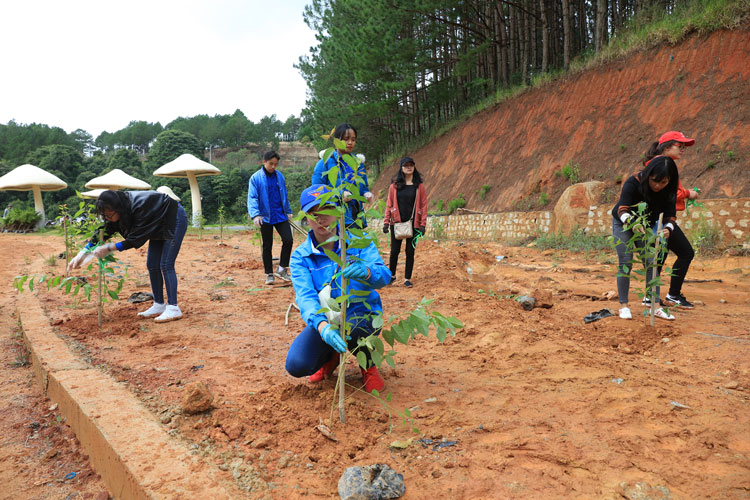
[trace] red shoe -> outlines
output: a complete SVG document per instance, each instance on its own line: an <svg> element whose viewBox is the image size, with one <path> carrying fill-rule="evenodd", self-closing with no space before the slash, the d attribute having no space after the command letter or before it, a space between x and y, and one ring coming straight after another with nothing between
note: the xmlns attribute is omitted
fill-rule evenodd
<svg viewBox="0 0 750 500"><path fill-rule="evenodd" d="M365 391L369 393L374 390L381 391L384 389L385 385L384 381L380 375L376 366L372 365L368 370L361 369L363 379L365 386Z"/></svg>
<svg viewBox="0 0 750 500"><path fill-rule="evenodd" d="M308 381L314 383L320 382L326 379L334 370L338 364L339 360L339 356L335 355L327 362L317 371L313 374L308 377Z"/></svg>

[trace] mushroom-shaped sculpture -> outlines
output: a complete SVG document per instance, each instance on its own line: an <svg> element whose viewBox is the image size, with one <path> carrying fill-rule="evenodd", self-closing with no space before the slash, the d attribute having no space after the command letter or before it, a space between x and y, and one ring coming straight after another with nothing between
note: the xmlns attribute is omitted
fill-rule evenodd
<svg viewBox="0 0 750 500"><path fill-rule="evenodd" d="M93 190L82 192L80 193L83 198L92 199L98 199L99 195L106 190L104 189L93 189Z"/></svg>
<svg viewBox="0 0 750 500"><path fill-rule="evenodd" d="M152 187L147 183L130 175L119 169L113 169L113 170L101 176L95 178L86 183L85 187L89 189L94 189L113 190L124 189L147 190Z"/></svg>
<svg viewBox="0 0 750 500"><path fill-rule="evenodd" d="M0 190L33 191L35 209L42 217L40 224L44 224L46 221L41 191L56 191L66 188L67 184L56 176L33 165L25 164L14 169L0 178Z"/></svg>
<svg viewBox="0 0 750 500"><path fill-rule="evenodd" d="M157 169L153 175L162 177L181 178L187 178L190 184L193 216L192 223L193 227L199 227L200 223L200 218L202 210L200 194L197 177L221 174L220 170L209 163L201 160L190 154L186 153Z"/></svg>
<svg viewBox="0 0 750 500"><path fill-rule="evenodd" d="M167 186L161 186L156 189L157 192L160 192L167 195L174 200L179 202L180 198Z"/></svg>

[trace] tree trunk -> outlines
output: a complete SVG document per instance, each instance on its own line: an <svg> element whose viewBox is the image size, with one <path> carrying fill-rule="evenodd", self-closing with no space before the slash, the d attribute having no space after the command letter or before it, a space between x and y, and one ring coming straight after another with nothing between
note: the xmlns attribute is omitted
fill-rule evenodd
<svg viewBox="0 0 750 500"><path fill-rule="evenodd" d="M598 53L606 42L607 22L607 0L596 0L596 7L595 30L596 35L595 38L595 49Z"/></svg>
<svg viewBox="0 0 750 500"><path fill-rule="evenodd" d="M564 69L568 71L570 64L570 46L571 42L570 15L570 7L569 0L562 0L562 11L563 33L563 61Z"/></svg>
<svg viewBox="0 0 750 500"><path fill-rule="evenodd" d="M542 33L542 49L541 74L547 73L549 61L549 38L548 25L547 10L545 6L545 0L539 0L540 11L542 27L541 29Z"/></svg>

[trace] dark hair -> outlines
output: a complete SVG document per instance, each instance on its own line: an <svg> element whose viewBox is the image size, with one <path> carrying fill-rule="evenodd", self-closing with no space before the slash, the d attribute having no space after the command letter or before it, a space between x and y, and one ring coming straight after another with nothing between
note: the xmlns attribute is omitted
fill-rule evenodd
<svg viewBox="0 0 750 500"><path fill-rule="evenodd" d="M99 196L95 204L96 212L103 218L105 211L113 211L120 215L120 224L124 227L129 227L132 217L130 204L130 200L126 193L122 191L108 190L104 190Z"/></svg>
<svg viewBox="0 0 750 500"><path fill-rule="evenodd" d="M659 156L652 161L640 174L640 189L642 194L647 202L653 201L657 196L660 197L665 195L676 200L676 196L679 180L679 175L676 164L672 158L664 156ZM665 188L658 193L653 192L650 186L649 180L660 181L665 178L669 178L669 182Z"/></svg>
<svg viewBox="0 0 750 500"><path fill-rule="evenodd" d="M265 163L273 158L275 158L280 161L280 157L278 153L273 150L271 150L264 153L263 160Z"/></svg>
<svg viewBox="0 0 750 500"><path fill-rule="evenodd" d="M358 135L356 129L351 125L347 123L342 123L337 126L334 131L333 137L337 139L343 140L348 130L352 130L356 136Z"/></svg>
<svg viewBox="0 0 750 500"><path fill-rule="evenodd" d="M671 140L660 144L657 142L652 143L646 152L644 156L644 165L654 158L654 157L662 155L665 150L668 149L674 145L680 142L675 140Z"/></svg>
<svg viewBox="0 0 750 500"><path fill-rule="evenodd" d="M406 185L406 181L405 177L403 173L402 166L399 166L396 175L392 178L392 182L395 183L397 189L402 189ZM421 175L415 165L412 180L413 184L417 186L423 182Z"/></svg>

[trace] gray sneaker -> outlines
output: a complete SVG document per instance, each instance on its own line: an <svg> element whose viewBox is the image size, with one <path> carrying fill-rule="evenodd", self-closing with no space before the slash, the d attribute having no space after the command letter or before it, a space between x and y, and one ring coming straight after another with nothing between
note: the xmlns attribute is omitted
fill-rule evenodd
<svg viewBox="0 0 750 500"><path fill-rule="evenodd" d="M272 285L275 283L275 279L273 274L267 274L267 276L265 282L266 285Z"/></svg>
<svg viewBox="0 0 750 500"><path fill-rule="evenodd" d="M275 276L285 281L290 282L291 282L291 278L286 268L282 268L284 269L278 270L275 274Z"/></svg>

